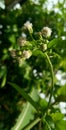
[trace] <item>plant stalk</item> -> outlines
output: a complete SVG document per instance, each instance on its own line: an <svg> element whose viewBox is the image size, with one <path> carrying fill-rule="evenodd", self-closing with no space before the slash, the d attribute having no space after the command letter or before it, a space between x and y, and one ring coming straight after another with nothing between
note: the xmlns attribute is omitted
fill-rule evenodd
<svg viewBox="0 0 66 130"><path fill-rule="evenodd" d="M50 67L51 77L52 80L51 85L51 91L49 99L48 106L47 105L48 109L51 101L51 98L53 93L54 83L54 76L53 67L49 57L47 53L45 52L44 54L48 62Z"/></svg>

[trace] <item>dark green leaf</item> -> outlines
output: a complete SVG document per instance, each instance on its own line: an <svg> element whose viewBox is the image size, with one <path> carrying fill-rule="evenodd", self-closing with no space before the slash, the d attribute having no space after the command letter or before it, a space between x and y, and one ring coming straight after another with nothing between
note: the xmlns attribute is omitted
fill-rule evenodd
<svg viewBox="0 0 66 130"><path fill-rule="evenodd" d="M8 82L10 83L9 84L17 90L29 103L36 109L38 109L38 107L36 103L24 90L25 89L20 88L19 86L13 83Z"/></svg>

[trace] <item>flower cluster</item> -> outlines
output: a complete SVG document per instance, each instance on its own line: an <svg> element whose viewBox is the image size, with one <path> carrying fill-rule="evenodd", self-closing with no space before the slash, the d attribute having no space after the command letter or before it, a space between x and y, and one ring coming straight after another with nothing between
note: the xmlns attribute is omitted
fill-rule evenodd
<svg viewBox="0 0 66 130"><path fill-rule="evenodd" d="M35 48L36 47L40 47L38 48L41 49L43 51L47 50L47 42L48 40L46 38L50 37L52 32L52 30L48 27L43 27L41 31L39 32L40 38L39 36L40 42L38 43L39 45L38 46L36 45L38 44L33 44L33 46L32 45L32 42L29 42L25 36L20 36L17 41L18 45L19 46L17 50L12 48L9 49L10 53L14 60L14 61L18 61L19 65L21 66L25 60L30 58L32 54L32 49L34 49L32 47L34 47ZM28 20L25 24L24 22L24 29L26 29L30 32L28 33L33 33L33 30L32 25L33 27L32 22L31 24ZM32 34L29 35L32 36ZM33 41L36 43L35 41L35 40Z"/></svg>

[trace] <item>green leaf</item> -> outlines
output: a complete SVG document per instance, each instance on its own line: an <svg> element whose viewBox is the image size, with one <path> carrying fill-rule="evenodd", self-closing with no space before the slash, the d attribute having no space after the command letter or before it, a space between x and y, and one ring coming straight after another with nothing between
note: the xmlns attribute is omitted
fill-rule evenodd
<svg viewBox="0 0 66 130"><path fill-rule="evenodd" d="M66 102L66 85L62 86L62 87L58 89L57 94L58 95L56 99L56 101L60 102L63 101L61 102Z"/></svg>
<svg viewBox="0 0 66 130"><path fill-rule="evenodd" d="M2 66L0 69L0 77L1 79L4 75L5 73L6 75L7 70L6 66Z"/></svg>
<svg viewBox="0 0 66 130"><path fill-rule="evenodd" d="M6 74L5 74L2 79L1 87L4 87L6 83Z"/></svg>
<svg viewBox="0 0 66 130"><path fill-rule="evenodd" d="M11 45L15 46L16 40L15 35L13 33L11 36L10 34L9 41L13 44Z"/></svg>
<svg viewBox="0 0 66 130"><path fill-rule="evenodd" d="M17 90L28 102L30 102L33 107L34 107L37 111L38 107L36 103L24 90L24 89L21 88L17 85L13 83L8 82L10 83L9 84Z"/></svg>
<svg viewBox="0 0 66 130"><path fill-rule="evenodd" d="M60 38L56 38L58 39L54 39L49 42L48 47L48 48L52 48L55 47L60 44L63 44L65 41Z"/></svg>
<svg viewBox="0 0 66 130"><path fill-rule="evenodd" d="M56 102L66 102L66 96L64 95L60 95L56 98Z"/></svg>
<svg viewBox="0 0 66 130"><path fill-rule="evenodd" d="M64 67L63 68L66 72L66 54L64 58L62 56L62 59L60 63L60 67Z"/></svg>
<svg viewBox="0 0 66 130"><path fill-rule="evenodd" d="M36 111L32 105L28 102L26 103L25 104L22 111L19 116L15 125L11 130L20 130L24 128L24 127L30 123L30 121L34 119L34 115ZM31 96L33 100L38 101L38 94L36 89L34 88L33 88L31 93L30 96Z"/></svg>
<svg viewBox="0 0 66 130"><path fill-rule="evenodd" d="M35 50L33 50L33 55L36 56L44 57L44 53L41 51L37 49Z"/></svg>
<svg viewBox="0 0 66 130"><path fill-rule="evenodd" d="M63 119L64 115L62 113L58 112L54 113L52 113L51 116L54 122L58 121Z"/></svg>
<svg viewBox="0 0 66 130"><path fill-rule="evenodd" d="M4 87L6 83L7 71L7 70L6 66L2 66L0 70L0 78L2 78L1 85L1 87Z"/></svg>
<svg viewBox="0 0 66 130"><path fill-rule="evenodd" d="M55 125L57 130L66 130L66 120L62 120L57 122L56 123Z"/></svg>
<svg viewBox="0 0 66 130"><path fill-rule="evenodd" d="M34 127L32 126L35 126L41 119L39 117L37 118L33 121L25 128L23 129L26 130L30 130L30 129Z"/></svg>
<svg viewBox="0 0 66 130"><path fill-rule="evenodd" d="M66 97L66 85L62 86L62 87L58 89L57 94L60 95L65 95Z"/></svg>

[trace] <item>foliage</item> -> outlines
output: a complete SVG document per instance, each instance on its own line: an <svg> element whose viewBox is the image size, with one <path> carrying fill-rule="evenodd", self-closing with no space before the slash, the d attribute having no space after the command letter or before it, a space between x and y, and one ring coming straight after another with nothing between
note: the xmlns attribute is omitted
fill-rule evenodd
<svg viewBox="0 0 66 130"><path fill-rule="evenodd" d="M0 63L0 129L3 130L36 130L34 129L41 130L65 130L66 128L66 119L65 117L66 113L61 110L60 105L61 102L66 102L66 68L66 10L65 8L66 4L65 0L62 1L62 2L58 0L57 4L52 6L53 7L49 10L47 5L48 1L46 0L38 0L38 2L37 2L33 0L26 0L24 4L20 4L20 8L16 8L16 6L8 8L7 5L5 9L0 8ZM60 72L59 76L63 75L60 81L57 77L59 71ZM65 82L60 82L63 81Z"/></svg>

